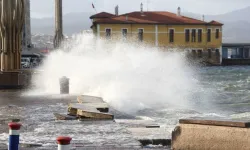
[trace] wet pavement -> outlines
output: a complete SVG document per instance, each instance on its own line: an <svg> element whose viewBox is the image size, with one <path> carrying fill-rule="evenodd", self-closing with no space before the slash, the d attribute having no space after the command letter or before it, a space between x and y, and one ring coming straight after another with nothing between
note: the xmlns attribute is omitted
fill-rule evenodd
<svg viewBox="0 0 250 150"><path fill-rule="evenodd" d="M19 119L22 124L20 139L20 143L25 143L26 147L22 148L23 150L44 149L48 150L57 148L56 142L55 140L57 136L68 136L72 137L72 149L142 149L141 145L126 128L126 126L110 121L91 121L83 122L75 120L73 121L56 121L54 117L53 113L66 113L67 109L67 104L70 102L76 102L76 95L70 96L57 95L43 96L22 96L22 92L18 91L1 91L0 94L0 149L4 149L7 148L8 134L8 123L13 119ZM126 116L121 113L117 113L119 118L124 119L130 118L132 116ZM42 146L27 148L27 144L37 144ZM149 146L152 149L161 149L166 147Z"/></svg>

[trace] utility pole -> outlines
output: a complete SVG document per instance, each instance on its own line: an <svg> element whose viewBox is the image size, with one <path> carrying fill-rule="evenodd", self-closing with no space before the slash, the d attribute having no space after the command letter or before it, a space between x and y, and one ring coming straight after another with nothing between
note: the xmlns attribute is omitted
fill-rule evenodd
<svg viewBox="0 0 250 150"><path fill-rule="evenodd" d="M55 31L54 44L54 48L59 48L59 45L60 47L63 39L64 39L63 32L63 20L62 15L63 17L62 10L62 0L55 0Z"/></svg>

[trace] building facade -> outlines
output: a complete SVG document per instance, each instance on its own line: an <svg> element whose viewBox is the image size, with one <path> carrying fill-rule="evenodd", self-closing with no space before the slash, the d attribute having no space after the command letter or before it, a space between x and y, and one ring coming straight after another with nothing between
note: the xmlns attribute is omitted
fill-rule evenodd
<svg viewBox="0 0 250 150"><path fill-rule="evenodd" d="M216 21L212 21L208 22L187 17L181 15L179 7L177 14L166 12L151 11L143 12L143 9L139 12L133 12L121 15L115 14L115 15L104 12L91 16L90 18L93 22L92 29L97 37L110 40L115 39L115 40L119 39L139 42L156 46L163 49L176 48L186 51L190 52L193 57L202 59L213 64L219 64L221 61L222 39L222 26L224 25Z"/></svg>

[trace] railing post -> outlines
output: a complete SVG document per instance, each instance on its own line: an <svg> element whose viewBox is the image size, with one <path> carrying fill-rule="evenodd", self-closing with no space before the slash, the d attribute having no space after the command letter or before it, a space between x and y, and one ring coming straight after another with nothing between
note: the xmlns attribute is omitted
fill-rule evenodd
<svg viewBox="0 0 250 150"><path fill-rule="evenodd" d="M58 150L70 150L70 143L72 139L73 138L67 137L59 136L61 137L59 137L56 139L58 144Z"/></svg>
<svg viewBox="0 0 250 150"><path fill-rule="evenodd" d="M8 150L19 150L19 133L21 126L21 124L13 122L12 122L8 124L9 128L9 145Z"/></svg>

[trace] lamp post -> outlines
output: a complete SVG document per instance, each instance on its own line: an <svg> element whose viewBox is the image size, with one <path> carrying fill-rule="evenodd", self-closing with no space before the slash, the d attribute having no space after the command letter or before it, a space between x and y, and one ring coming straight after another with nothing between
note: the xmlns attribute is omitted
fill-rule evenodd
<svg viewBox="0 0 250 150"><path fill-rule="evenodd" d="M58 48L60 46L63 39L64 38L63 33L63 21L62 17L63 19L62 15L63 17L62 10L62 0L55 0L55 31L54 44L54 48Z"/></svg>

